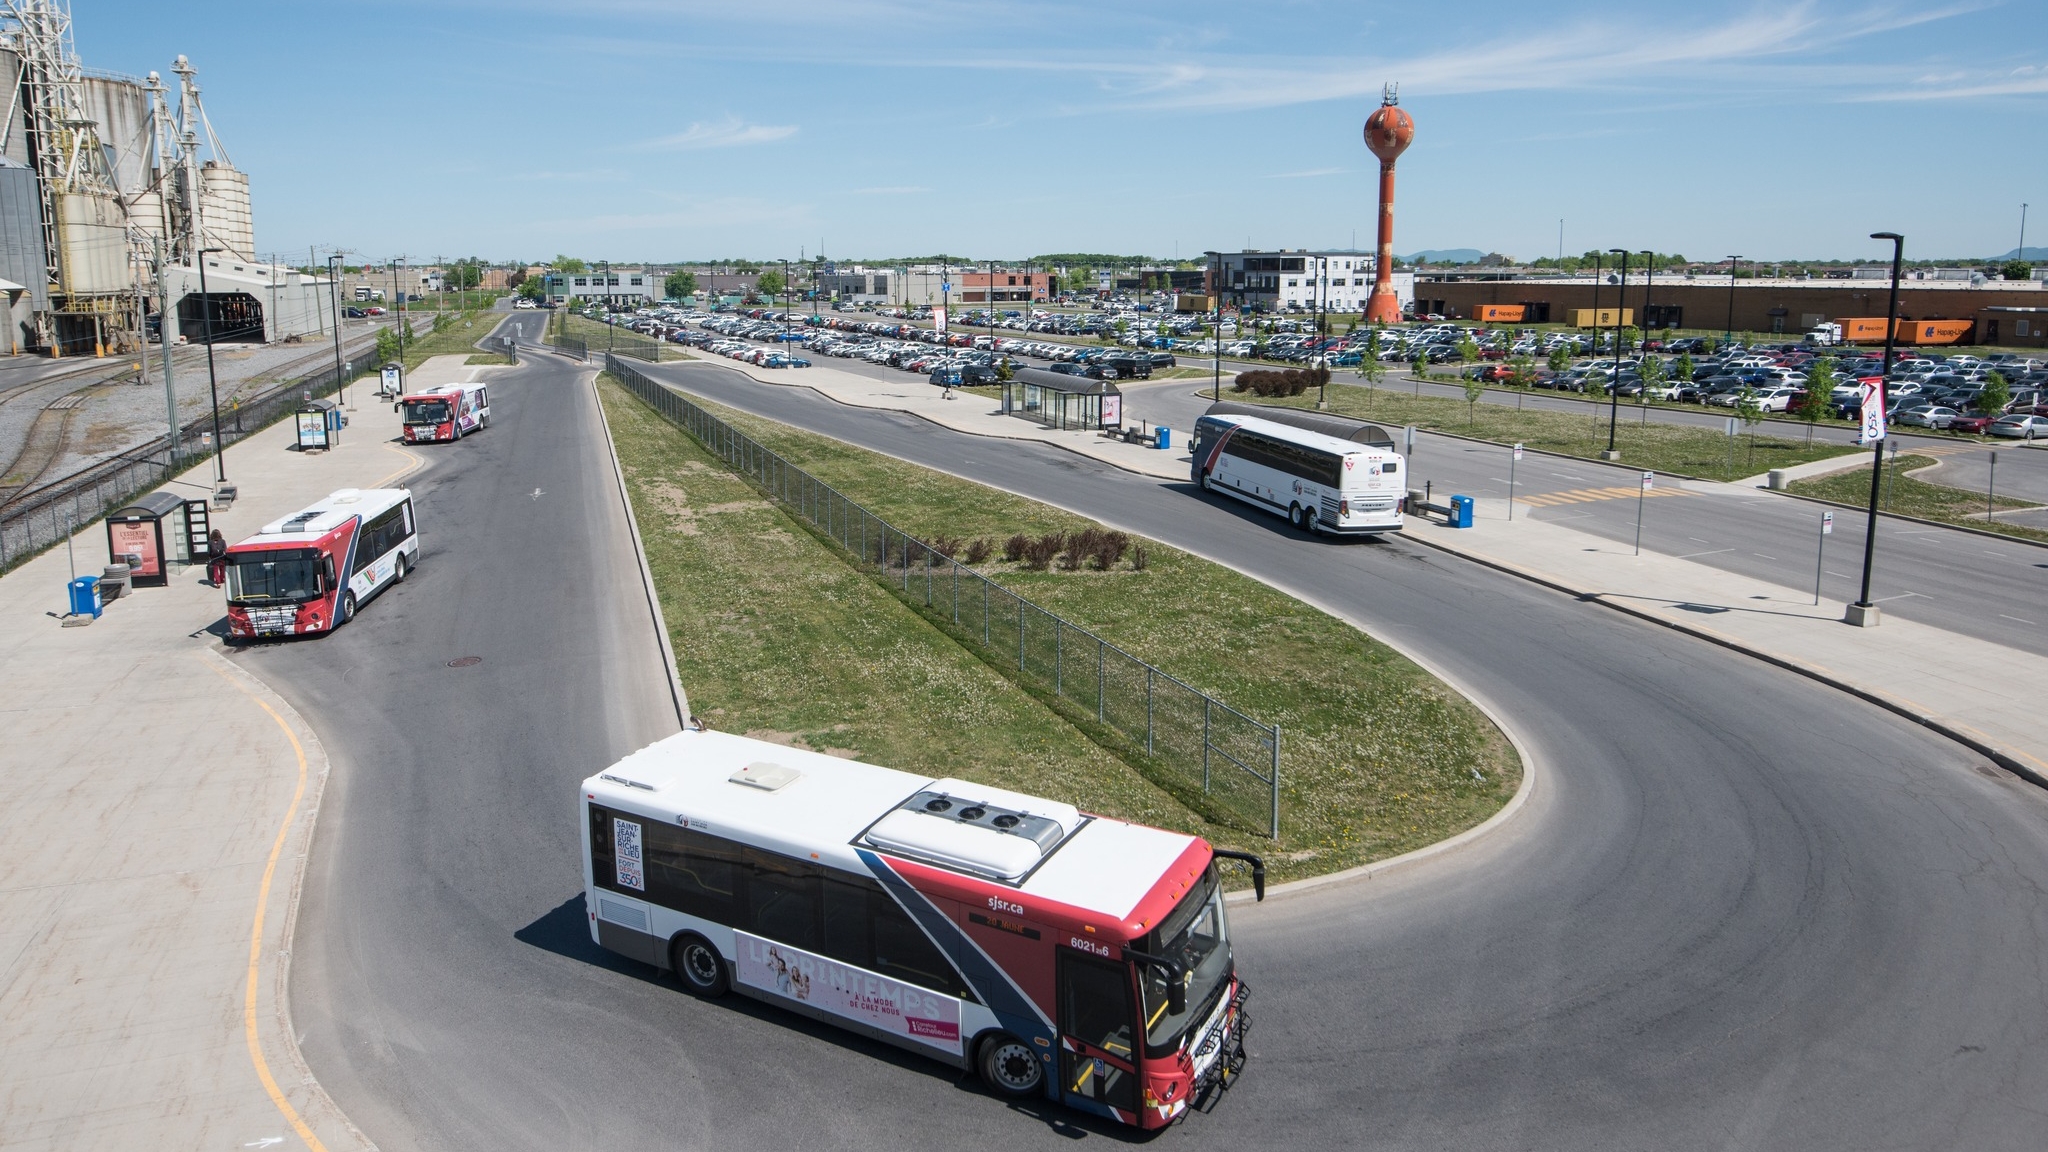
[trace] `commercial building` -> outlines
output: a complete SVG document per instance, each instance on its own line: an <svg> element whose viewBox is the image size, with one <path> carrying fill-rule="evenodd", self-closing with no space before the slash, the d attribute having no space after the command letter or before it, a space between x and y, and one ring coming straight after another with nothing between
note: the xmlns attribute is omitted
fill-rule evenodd
<svg viewBox="0 0 2048 1152"><path fill-rule="evenodd" d="M1214 278L1220 268L1220 288L1224 305L1258 311L1309 311L1319 307L1334 313L1362 313L1373 291L1375 264L1373 254L1354 250L1295 250L1226 252L1214 254L1203 284L1205 294L1218 288ZM1397 269L1392 275L1393 288L1404 309L1412 307L1415 297L1415 273Z"/></svg>
<svg viewBox="0 0 2048 1152"><path fill-rule="evenodd" d="M996 270L998 271L962 271L955 274L954 285L954 300L967 305L1014 302L1044 302L1049 298L1051 277L1043 271Z"/></svg>
<svg viewBox="0 0 2048 1152"><path fill-rule="evenodd" d="M1885 316L1889 278L1806 279L1738 278L1686 275L1648 277L1631 267L1625 286L1615 276L1477 279L1424 277L1414 285L1415 310L1420 314L1437 313L1455 319L1473 319L1484 306L1506 306L1496 322L1567 323L1578 309L1625 307L1635 312L1645 327L1799 335L1820 323L1849 318ZM1928 278L1901 282L1898 314L1905 319L1975 319L1988 310L2048 306L2048 291L2041 282ZM2001 338L2017 335L2013 326L2023 317L2017 313L2001 327Z"/></svg>
<svg viewBox="0 0 2048 1152"><path fill-rule="evenodd" d="M855 266L821 273L818 278L818 292L826 299L858 304L884 304L894 301L892 290L899 274L890 270L872 269Z"/></svg>
<svg viewBox="0 0 2048 1152"><path fill-rule="evenodd" d="M644 268L600 268L575 273L549 272L542 278L547 300L555 304L563 304L572 298L583 300L606 300L613 306L635 306L659 298L662 293L661 277L653 275Z"/></svg>

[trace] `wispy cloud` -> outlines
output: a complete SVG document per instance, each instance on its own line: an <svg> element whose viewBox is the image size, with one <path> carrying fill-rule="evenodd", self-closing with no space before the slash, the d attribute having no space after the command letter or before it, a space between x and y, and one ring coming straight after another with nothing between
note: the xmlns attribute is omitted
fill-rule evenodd
<svg viewBox="0 0 2048 1152"><path fill-rule="evenodd" d="M1311 178L1338 174L1350 171L1350 169L1339 167L1328 167L1290 172L1266 174L1261 178L1270 179L1288 179Z"/></svg>
<svg viewBox="0 0 2048 1152"><path fill-rule="evenodd" d="M1892 86L1865 94L1861 99L1866 102L1928 101L2048 94L2048 66L2029 65L2011 69L2004 77L1986 78L1979 73L1958 72L1920 76L1912 84Z"/></svg>
<svg viewBox="0 0 2048 1152"><path fill-rule="evenodd" d="M850 195L908 195L932 192L931 188L923 186L875 186L849 190Z"/></svg>
<svg viewBox="0 0 2048 1152"><path fill-rule="evenodd" d="M736 117L730 117L715 123L694 122L683 132L640 142L640 149L654 151L679 151L712 149L770 143L791 137L799 131L794 125L777 126L748 124Z"/></svg>

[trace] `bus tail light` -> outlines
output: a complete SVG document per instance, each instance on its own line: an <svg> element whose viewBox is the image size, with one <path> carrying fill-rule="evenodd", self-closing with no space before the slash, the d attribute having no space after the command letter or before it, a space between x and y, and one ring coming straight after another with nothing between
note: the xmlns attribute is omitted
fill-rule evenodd
<svg viewBox="0 0 2048 1152"><path fill-rule="evenodd" d="M1339 506L1340 516L1349 516L1351 513L1350 505L1348 499L1341 499Z"/></svg>

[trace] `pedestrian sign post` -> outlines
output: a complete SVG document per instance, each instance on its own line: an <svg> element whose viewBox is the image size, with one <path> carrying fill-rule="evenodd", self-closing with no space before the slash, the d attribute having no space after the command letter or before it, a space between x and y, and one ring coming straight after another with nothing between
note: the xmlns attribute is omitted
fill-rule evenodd
<svg viewBox="0 0 2048 1152"><path fill-rule="evenodd" d="M1640 556L1640 545L1642 530L1644 504L1648 493L1652 490L1655 472L1646 470L1641 473L1641 489L1639 494L1638 511L1638 520L1636 528L1635 545L1635 554Z"/></svg>
<svg viewBox="0 0 2048 1152"><path fill-rule="evenodd" d="M1822 579L1824 570L1824 551L1826 537L1832 534L1834 519L1833 511L1824 511L1822 515L1817 553L1816 580L1814 604L1818 606L1821 600Z"/></svg>
<svg viewBox="0 0 2048 1152"><path fill-rule="evenodd" d="M1510 474L1510 491L1508 503L1508 520L1513 521L1513 508L1515 496L1516 466L1523 455L1524 445L1519 442L1514 444L1512 448Z"/></svg>

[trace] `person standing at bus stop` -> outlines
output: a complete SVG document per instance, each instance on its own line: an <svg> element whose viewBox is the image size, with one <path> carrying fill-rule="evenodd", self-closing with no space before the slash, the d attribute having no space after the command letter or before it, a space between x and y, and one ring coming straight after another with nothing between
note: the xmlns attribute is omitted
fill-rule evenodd
<svg viewBox="0 0 2048 1152"><path fill-rule="evenodd" d="M209 559L208 566L209 581L216 589L224 585L228 547L223 534L219 529L213 529L209 535L208 546Z"/></svg>

